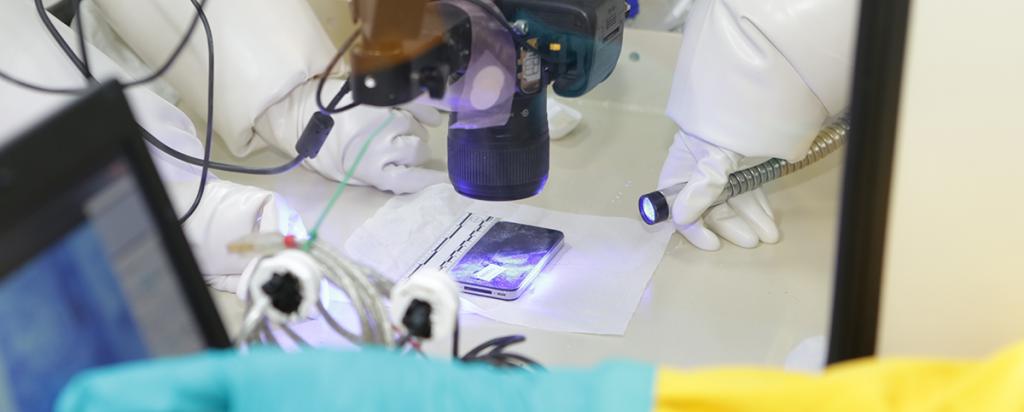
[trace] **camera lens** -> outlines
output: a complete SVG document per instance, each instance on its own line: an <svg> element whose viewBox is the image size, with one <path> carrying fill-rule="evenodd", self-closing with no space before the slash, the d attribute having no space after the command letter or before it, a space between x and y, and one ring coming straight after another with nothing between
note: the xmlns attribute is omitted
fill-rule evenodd
<svg viewBox="0 0 1024 412"><path fill-rule="evenodd" d="M474 199L490 201L512 201L534 196L542 190L547 180L549 168L550 141L546 113L546 92L530 95L517 94L513 100L511 116L505 126L477 129L449 129L448 146L448 172L454 187L460 194ZM452 123L457 121L457 114L453 114Z"/></svg>

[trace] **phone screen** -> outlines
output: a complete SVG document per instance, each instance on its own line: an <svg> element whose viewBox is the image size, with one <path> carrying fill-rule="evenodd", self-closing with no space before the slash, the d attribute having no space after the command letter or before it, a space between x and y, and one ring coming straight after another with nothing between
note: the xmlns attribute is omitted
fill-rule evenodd
<svg viewBox="0 0 1024 412"><path fill-rule="evenodd" d="M450 271L457 281L464 284L506 291L514 291L526 286L524 283L532 279L559 249L564 239L564 234L556 230L508 222L498 222L493 225Z"/></svg>

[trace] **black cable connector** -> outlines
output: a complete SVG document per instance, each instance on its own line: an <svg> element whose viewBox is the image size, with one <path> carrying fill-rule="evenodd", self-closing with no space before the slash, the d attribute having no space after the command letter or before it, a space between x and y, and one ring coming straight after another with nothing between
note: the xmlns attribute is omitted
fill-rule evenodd
<svg viewBox="0 0 1024 412"><path fill-rule="evenodd" d="M261 286L261 290L269 296L273 307L284 313L288 314L296 312L302 303L303 297L301 291L301 285L297 277L291 273L274 273L271 279Z"/></svg>
<svg viewBox="0 0 1024 412"><path fill-rule="evenodd" d="M319 112L315 112L311 117L295 145L295 149L299 156L306 158L315 158L319 153L335 124L334 120L330 115Z"/></svg>
<svg viewBox="0 0 1024 412"><path fill-rule="evenodd" d="M418 299L414 299L403 316L402 323L408 331L409 335L424 339L429 339L432 335L432 329L430 317L433 308L427 303Z"/></svg>

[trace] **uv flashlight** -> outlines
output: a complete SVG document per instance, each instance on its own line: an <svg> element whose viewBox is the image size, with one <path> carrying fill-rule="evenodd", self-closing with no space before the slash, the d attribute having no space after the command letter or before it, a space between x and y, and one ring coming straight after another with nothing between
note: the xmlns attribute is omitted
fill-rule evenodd
<svg viewBox="0 0 1024 412"><path fill-rule="evenodd" d="M640 215L644 222L649 225L653 225L668 220L671 215L671 205L675 198L687 184L684 182L651 192L640 196L638 204Z"/></svg>
<svg viewBox="0 0 1024 412"><path fill-rule="evenodd" d="M638 206L640 215L644 222L649 225L653 225L668 220L671 215L671 207L677 195L686 187L687 183L683 182L669 187L645 194L639 197ZM710 207L716 206L725 202L734 194L731 188L728 185Z"/></svg>
<svg viewBox="0 0 1024 412"><path fill-rule="evenodd" d="M844 114L821 130L804 158L800 162L791 163L782 159L774 158L752 167L731 173L725 186L717 198L709 207L716 206L725 202L732 197L757 189L767 183L800 170L814 163L840 148L845 142L850 129L849 119ZM638 203L640 215L646 224L652 225L668 220L671 215L671 206L676 196L683 191L688 183L684 182L640 196Z"/></svg>
<svg viewBox="0 0 1024 412"><path fill-rule="evenodd" d="M669 198L674 198L681 188L673 193L666 193L671 191L680 184L668 188L648 193L640 196L638 204L640 215L644 222L649 225L653 225L667 220L670 216L671 203Z"/></svg>

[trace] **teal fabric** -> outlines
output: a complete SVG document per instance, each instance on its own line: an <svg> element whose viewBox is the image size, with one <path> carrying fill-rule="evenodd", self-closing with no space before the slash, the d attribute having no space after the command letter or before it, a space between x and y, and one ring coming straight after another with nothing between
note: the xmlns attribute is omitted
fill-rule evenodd
<svg viewBox="0 0 1024 412"><path fill-rule="evenodd" d="M353 352L313 350L290 354L264 347L244 355L234 351L214 351L192 356L127 364L87 371L73 378L59 398L57 408L59 412L184 411L572 411L650 411L653 404L654 368L650 365L628 362L609 362L589 369L558 369L537 373L498 369L485 365L433 360L376 349Z"/></svg>

